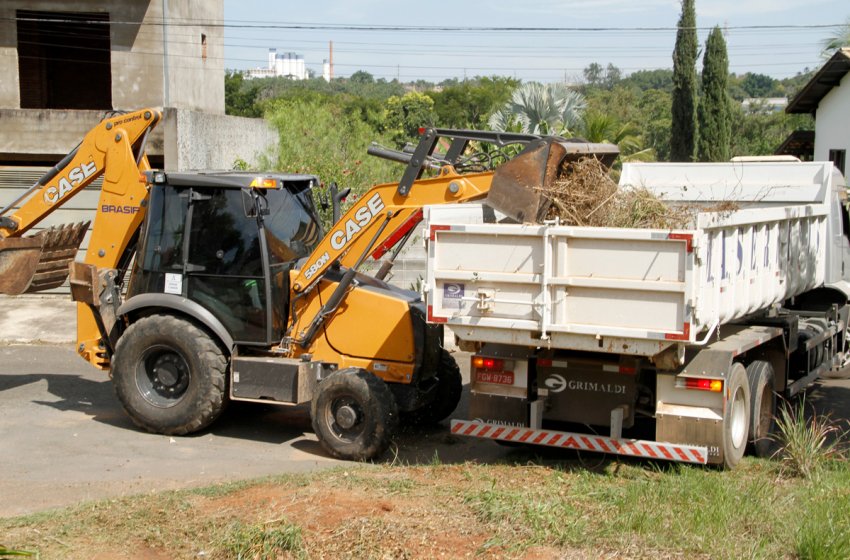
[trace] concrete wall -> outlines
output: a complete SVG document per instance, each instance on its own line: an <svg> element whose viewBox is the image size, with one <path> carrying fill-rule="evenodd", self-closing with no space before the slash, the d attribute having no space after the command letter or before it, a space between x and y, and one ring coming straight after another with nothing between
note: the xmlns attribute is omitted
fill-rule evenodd
<svg viewBox="0 0 850 560"><path fill-rule="evenodd" d="M0 108L20 109L20 93L17 46L16 10L109 13L110 23L112 104L114 109L133 109L146 106L171 106L224 114L224 62L223 27L210 25L223 22L223 0L4 0L0 7ZM166 21L175 22L199 21L207 24L184 26L162 26L164 5L167 10ZM85 80L81 77L80 83L68 84L68 87L85 88ZM201 44L201 34L206 35L206 51Z"/></svg>
<svg viewBox="0 0 850 560"><path fill-rule="evenodd" d="M198 170L214 170L233 169L236 160L244 160L252 168L258 167L260 155L274 152L277 148L279 136L264 120L213 114L170 108L165 111L163 127L166 169L183 171Z"/></svg>
<svg viewBox="0 0 850 560"><path fill-rule="evenodd" d="M839 86L833 87L827 95L819 103L816 116L815 148L814 159L818 161L828 161L829 150L844 149L850 159L850 72L842 78ZM845 175L850 176L850 160L846 164Z"/></svg>
<svg viewBox="0 0 850 560"><path fill-rule="evenodd" d="M98 124L104 116L104 112L91 110L82 111L23 109L0 109L0 155L5 159L15 159L22 155L37 156L38 160L58 161L78 144L89 130ZM163 155L163 128L161 123L151 134L148 140L147 154L152 155Z"/></svg>

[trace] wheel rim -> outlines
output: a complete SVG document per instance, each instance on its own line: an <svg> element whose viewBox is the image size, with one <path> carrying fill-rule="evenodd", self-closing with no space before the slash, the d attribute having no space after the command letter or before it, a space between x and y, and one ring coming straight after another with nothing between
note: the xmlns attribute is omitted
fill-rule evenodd
<svg viewBox="0 0 850 560"><path fill-rule="evenodd" d="M332 400L327 408L323 416L323 420L329 432L337 439L343 442L353 442L363 433L364 427L364 414L363 409L359 402L350 396L342 396Z"/></svg>
<svg viewBox="0 0 850 560"><path fill-rule="evenodd" d="M191 376L191 371L185 358L171 347L163 346L155 346L146 350L136 366L135 376L137 388L144 399L152 405L161 408L168 408L176 405L182 400L188 389Z"/></svg>
<svg viewBox="0 0 850 560"><path fill-rule="evenodd" d="M730 427L731 442L734 448L739 448L744 445L747 434L747 425L748 421L746 413L746 403L745 394L743 388L739 386L736 389L731 402Z"/></svg>

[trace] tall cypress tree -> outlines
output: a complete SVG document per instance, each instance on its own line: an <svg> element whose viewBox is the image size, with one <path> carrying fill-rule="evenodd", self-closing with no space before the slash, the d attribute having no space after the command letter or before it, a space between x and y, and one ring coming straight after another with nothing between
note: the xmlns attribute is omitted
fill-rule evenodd
<svg viewBox="0 0 850 560"><path fill-rule="evenodd" d="M699 133L697 147L697 160L702 161L725 161L729 159L731 132L730 100L727 89L728 75L728 58L725 40L719 27L715 27L709 35L703 60L702 81L702 96L699 104L698 117Z"/></svg>
<svg viewBox="0 0 850 560"><path fill-rule="evenodd" d="M696 130L696 112L697 90L695 63L698 55L698 49L694 0L682 0L682 12L679 21L675 48L673 54L673 78L671 144L670 157L671 161L692 161L694 153Z"/></svg>

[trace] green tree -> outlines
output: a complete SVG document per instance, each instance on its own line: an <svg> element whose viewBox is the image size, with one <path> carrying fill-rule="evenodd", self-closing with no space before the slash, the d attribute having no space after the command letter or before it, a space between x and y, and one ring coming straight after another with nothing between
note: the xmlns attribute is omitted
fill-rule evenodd
<svg viewBox="0 0 850 560"><path fill-rule="evenodd" d="M697 93L695 64L698 54L694 0L682 0L682 10L679 22L673 58L673 85L670 160L675 161L691 161L694 154L696 131L696 107Z"/></svg>
<svg viewBox="0 0 850 560"><path fill-rule="evenodd" d="M740 84L749 97L757 98L770 96L776 85L777 81L771 77L763 74L751 73L746 73Z"/></svg>
<svg viewBox="0 0 850 560"><path fill-rule="evenodd" d="M438 126L446 128L464 128L479 129L485 127L487 123L487 117L495 110L509 101L519 82L515 79L502 77L476 77L475 79L444 86L440 91L428 91L424 93L434 100L435 121Z"/></svg>
<svg viewBox="0 0 850 560"><path fill-rule="evenodd" d="M605 75L604 84L605 88L610 90L618 84L622 78L622 71L616 66L610 63L606 67L606 71Z"/></svg>
<svg viewBox="0 0 850 560"><path fill-rule="evenodd" d="M401 96L392 96L387 101L384 121L386 129L394 144L399 147L417 137L419 128L432 125L434 121L434 102L432 98L422 93L416 92L409 92Z"/></svg>
<svg viewBox="0 0 850 560"><path fill-rule="evenodd" d="M814 130L814 119L808 114L803 115L789 114L780 112L745 113L744 109L736 104L732 111L731 156L764 155L772 155L780 144L795 130Z"/></svg>
<svg viewBox="0 0 850 560"><path fill-rule="evenodd" d="M365 123L355 116L346 115L342 107L319 99L304 100L278 99L267 104L266 119L279 131L279 150L264 162L264 167L292 173L308 173L317 175L325 185L334 182L352 189L351 202L373 185L399 178L401 170L399 165L382 159L368 156L366 151L372 139L385 144L388 140L379 136Z"/></svg>
<svg viewBox="0 0 850 560"><path fill-rule="evenodd" d="M698 122L699 130L697 146L697 160L706 162L727 161L729 157L731 127L730 116L730 100L727 90L728 68L728 59L726 45L720 27L716 26L709 34L703 59L702 82L702 92L698 112Z"/></svg>
<svg viewBox="0 0 850 560"><path fill-rule="evenodd" d="M667 69L656 69L654 70L641 70L634 72L621 80L621 85L638 87L641 91L653 90L662 90L667 92L671 92L673 88L673 74L671 70Z"/></svg>
<svg viewBox="0 0 850 560"><path fill-rule="evenodd" d="M670 92L661 90L647 90L638 101L639 121L646 146L652 148L658 161L666 161L670 160L671 130L671 109L672 101Z"/></svg>
<svg viewBox="0 0 850 560"><path fill-rule="evenodd" d="M242 72L232 71L228 71L225 75L225 114L232 115L250 117L258 117L262 115L262 110L258 104L259 86L251 80L245 80Z"/></svg>
<svg viewBox="0 0 850 560"><path fill-rule="evenodd" d="M517 124L523 133L541 134L568 135L580 125L582 115L586 106L586 100L581 94L560 83L542 84L530 81L516 89L510 101L492 115L488 121L490 127L499 130L509 130L511 123Z"/></svg>
<svg viewBox="0 0 850 560"><path fill-rule="evenodd" d="M645 148L637 125L633 123L622 123L610 114L606 114L594 112L587 112L584 117L581 136L589 142L600 143L609 143L617 145L620 150L620 157L622 161L647 161L653 159L652 150Z"/></svg>
<svg viewBox="0 0 850 560"><path fill-rule="evenodd" d="M596 62L592 63L583 70L585 80L590 87L598 87L602 83L603 77L603 69L601 65Z"/></svg>
<svg viewBox="0 0 850 560"><path fill-rule="evenodd" d="M349 77L349 81L356 84L371 84L375 82L374 77L371 73L364 71L360 70L355 72Z"/></svg>

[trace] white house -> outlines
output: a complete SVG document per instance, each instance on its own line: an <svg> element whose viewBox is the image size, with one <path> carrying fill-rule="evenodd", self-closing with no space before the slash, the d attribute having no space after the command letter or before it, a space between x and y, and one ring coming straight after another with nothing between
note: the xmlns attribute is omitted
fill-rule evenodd
<svg viewBox="0 0 850 560"><path fill-rule="evenodd" d="M815 117L814 160L818 161L831 160L846 178L849 170L847 156L850 151L850 48L846 47L836 51L834 55L819 69L813 77L790 102L786 109L786 113L810 113Z"/></svg>

